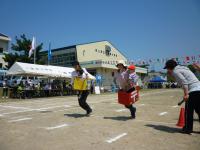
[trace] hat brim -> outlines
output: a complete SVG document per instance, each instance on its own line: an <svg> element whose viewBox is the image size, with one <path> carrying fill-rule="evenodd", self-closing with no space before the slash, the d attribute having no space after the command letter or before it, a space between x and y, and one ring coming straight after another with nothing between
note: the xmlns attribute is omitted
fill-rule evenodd
<svg viewBox="0 0 200 150"><path fill-rule="evenodd" d="M115 66L118 67L118 65L122 64L125 68L126 66L122 63L120 63Z"/></svg>

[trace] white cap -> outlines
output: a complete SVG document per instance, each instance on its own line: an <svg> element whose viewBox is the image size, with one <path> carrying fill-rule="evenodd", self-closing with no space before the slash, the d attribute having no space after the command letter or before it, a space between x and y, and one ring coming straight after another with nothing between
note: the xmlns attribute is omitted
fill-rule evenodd
<svg viewBox="0 0 200 150"><path fill-rule="evenodd" d="M118 66L119 64L123 64L121 65L126 66L126 64L124 60L120 60L118 61L116 66Z"/></svg>

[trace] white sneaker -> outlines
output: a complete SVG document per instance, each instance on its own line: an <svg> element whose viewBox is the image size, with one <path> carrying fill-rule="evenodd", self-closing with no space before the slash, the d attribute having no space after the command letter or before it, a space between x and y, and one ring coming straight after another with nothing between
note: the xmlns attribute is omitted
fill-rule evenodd
<svg viewBox="0 0 200 150"><path fill-rule="evenodd" d="M5 98L3 97L2 97L3 99Z"/></svg>
<svg viewBox="0 0 200 150"><path fill-rule="evenodd" d="M5 98L8 99L8 97Z"/></svg>

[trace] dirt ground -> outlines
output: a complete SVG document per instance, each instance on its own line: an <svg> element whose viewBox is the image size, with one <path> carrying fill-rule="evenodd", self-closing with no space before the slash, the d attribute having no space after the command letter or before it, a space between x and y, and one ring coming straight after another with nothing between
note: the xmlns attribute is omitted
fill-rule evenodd
<svg viewBox="0 0 200 150"><path fill-rule="evenodd" d="M57 97L11 101L4 102L0 103L0 150L156 150L200 150L200 126L195 113L194 126L194 131L193 135L188 135L180 133L180 128L176 127L176 124L179 116L180 108L176 104L182 99L182 91L179 89L169 90L164 89L160 90L149 90L141 92L141 100L134 105L137 107L137 115L135 120L129 119L130 113L124 106L117 103L117 94L90 95L88 98L88 102L93 109L93 114L89 117L84 116L85 112L78 106L77 97L73 96Z"/></svg>

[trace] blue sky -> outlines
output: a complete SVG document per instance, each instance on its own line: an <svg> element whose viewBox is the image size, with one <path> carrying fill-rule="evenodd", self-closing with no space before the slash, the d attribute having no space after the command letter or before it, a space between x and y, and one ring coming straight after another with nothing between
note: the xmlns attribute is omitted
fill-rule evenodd
<svg viewBox="0 0 200 150"><path fill-rule="evenodd" d="M153 58L172 57L190 55L196 55L200 53L200 0L1 0L1 11L0 16L1 20L0 27L0 32L8 35L14 40L15 36L24 33L29 37L36 36L38 42L44 42L44 48L47 49L50 40L52 44L52 48L56 48L81 43L103 40L109 40L122 52L131 59L144 59Z"/></svg>

